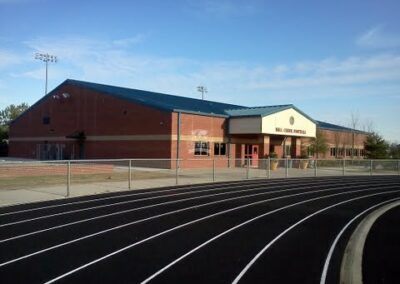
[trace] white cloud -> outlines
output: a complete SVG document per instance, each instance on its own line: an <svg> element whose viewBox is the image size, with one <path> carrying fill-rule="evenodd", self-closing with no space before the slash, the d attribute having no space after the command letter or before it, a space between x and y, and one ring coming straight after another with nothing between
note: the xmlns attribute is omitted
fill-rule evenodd
<svg viewBox="0 0 400 284"><path fill-rule="evenodd" d="M0 69L8 67L13 65L20 64L22 61L21 57L16 53L5 50L0 50Z"/></svg>
<svg viewBox="0 0 400 284"><path fill-rule="evenodd" d="M63 37L61 38L36 38L24 43L29 50L22 53L0 50L0 76L7 85L1 89L8 92L7 104L16 99L8 94L17 94L8 79L15 82L21 81L20 78L36 79L40 89L36 90L37 94L42 94L42 84L45 72L43 62L36 62L33 58L34 52L47 52L58 56L59 62L49 65L49 90L68 78L75 79L199 98L201 97L196 88L199 84L207 86L206 99L249 106L294 103L312 116L334 122L338 119L344 121L348 107L367 105L369 99L379 100L382 108L389 109L381 114L381 121L398 121L398 112L389 110L391 105L395 106L399 105L400 85L400 54L389 53L366 56L354 56L346 58L323 58L319 60L291 62L273 65L252 64L247 62L200 61L195 59L174 57L161 57L138 54L130 43L135 44L136 40L118 40L103 41L82 37ZM21 100L33 103L37 98L27 99L26 92L21 92ZM13 73L5 80L6 69L8 74ZM35 90L29 89L29 94L34 94ZM331 105L333 103L340 106L339 108ZM6 98L0 98L0 102Z"/></svg>
<svg viewBox="0 0 400 284"><path fill-rule="evenodd" d="M113 43L114 45L122 47L127 47L141 43L145 40L146 36L143 34L139 34L132 37L120 39L114 40Z"/></svg>
<svg viewBox="0 0 400 284"><path fill-rule="evenodd" d="M35 51L48 52L58 56L60 60L56 65L51 65L50 76L61 81L67 78L72 78L142 89L195 97L200 97L195 88L200 84L206 85L209 91L208 98L235 103L243 103L244 98L252 98L255 103L265 104L267 100L262 95L279 93L281 98L287 98L289 103L297 97L307 98L315 96L330 98L334 96L346 96L350 93L356 93L360 86L375 84L381 85L389 83L400 85L400 55L392 54L359 57L355 56L343 59L327 58L315 61L305 61L288 64L279 64L274 66L262 65L255 65L244 62L206 62L183 58L166 58L136 54L130 46L123 44L124 40L116 40L107 42L81 37L64 37L60 39L38 38L25 43ZM43 68L30 70L13 75L32 78L43 79Z"/></svg>
<svg viewBox="0 0 400 284"><path fill-rule="evenodd" d="M379 25L370 29L363 34L357 38L356 43L361 46L365 47L374 48L391 48L400 46L400 35L392 34L385 31L383 25Z"/></svg>

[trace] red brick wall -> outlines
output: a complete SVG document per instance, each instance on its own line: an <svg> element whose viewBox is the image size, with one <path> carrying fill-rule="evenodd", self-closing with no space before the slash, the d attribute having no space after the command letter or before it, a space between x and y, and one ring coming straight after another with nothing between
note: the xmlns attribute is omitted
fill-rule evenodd
<svg viewBox="0 0 400 284"><path fill-rule="evenodd" d="M224 158L228 158L228 153L224 156L214 156L214 143L216 139L220 142L228 143L227 138L224 139L226 120L225 118L191 114L181 113L180 118L180 134L181 138L180 145L180 158L185 159ZM200 156L194 155L195 141L200 141L209 142L210 148L210 152L208 156ZM178 113L172 113L172 134L177 136L178 118ZM173 141L171 147L172 157L176 158L176 141ZM231 153L234 153L234 146L231 145Z"/></svg>
<svg viewBox="0 0 400 284"><path fill-rule="evenodd" d="M156 110L156 109L133 103L104 94L98 93L92 90L70 85L65 85L51 95L40 101L10 126L10 145L9 156L35 158L36 144L46 142L51 143L74 144L78 147L77 141L73 139L65 139L66 136L77 131L83 131L88 138L85 142L85 158L120 158L125 157L170 158L170 144L169 138L171 129L171 113ZM124 141L91 141L90 136L114 136L111 140L116 140L115 135L123 136L130 135L164 135L163 141ZM12 139L22 137L44 138L41 140L30 142L17 142ZM50 124L46 125L41 122L44 116L50 117ZM69 99L62 99L61 93L70 93ZM52 95L58 95L60 99L54 99ZM158 140L154 138L149 140Z"/></svg>
<svg viewBox="0 0 400 284"><path fill-rule="evenodd" d="M320 158L329 159L335 159L336 157L330 156L330 148L337 148L335 147L341 148L352 149L352 137L353 133L349 132L341 131L336 131L324 129L320 129L325 138L328 145L328 151L325 153L320 153L319 156ZM364 149L364 140L365 142L368 134L359 133L355 133L354 138L354 149ZM309 145L311 139L307 138L302 140L302 145ZM349 155L346 155L346 159ZM341 155L340 158L344 158ZM361 158L363 157L358 157Z"/></svg>

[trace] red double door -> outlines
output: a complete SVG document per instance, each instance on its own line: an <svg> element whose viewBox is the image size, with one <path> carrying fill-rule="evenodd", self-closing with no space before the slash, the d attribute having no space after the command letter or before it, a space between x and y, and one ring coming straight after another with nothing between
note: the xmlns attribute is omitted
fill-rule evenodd
<svg viewBox="0 0 400 284"><path fill-rule="evenodd" d="M245 147L245 154L246 164L248 160L249 161L249 165L253 167L258 167L259 153L259 145L246 144Z"/></svg>

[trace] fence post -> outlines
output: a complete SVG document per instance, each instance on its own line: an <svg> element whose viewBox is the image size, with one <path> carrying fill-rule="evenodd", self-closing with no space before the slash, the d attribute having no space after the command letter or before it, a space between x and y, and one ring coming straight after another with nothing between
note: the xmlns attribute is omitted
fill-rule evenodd
<svg viewBox="0 0 400 284"><path fill-rule="evenodd" d="M175 173L176 177L175 175L176 181L176 185L180 184L179 183L179 176L178 172L179 168L179 159L176 159L176 169Z"/></svg>
<svg viewBox="0 0 400 284"><path fill-rule="evenodd" d="M285 164L286 162L285 169L285 178L288 178L288 167L289 167L288 163L288 159L286 156Z"/></svg>
<svg viewBox="0 0 400 284"><path fill-rule="evenodd" d="M69 197L70 195L70 190L71 174L71 163L69 160L67 163L67 190L66 197Z"/></svg>
<svg viewBox="0 0 400 284"><path fill-rule="evenodd" d="M397 160L397 170L399 176L400 174L400 160Z"/></svg>
<svg viewBox="0 0 400 284"><path fill-rule="evenodd" d="M249 175L250 165L250 158L247 158L247 162L246 165L247 163L246 172L246 179L249 179Z"/></svg>
<svg viewBox="0 0 400 284"><path fill-rule="evenodd" d="M318 159L315 159L314 164L314 176L317 177L318 175Z"/></svg>
<svg viewBox="0 0 400 284"><path fill-rule="evenodd" d="M270 179L271 169L270 170L271 164L270 156L267 161L268 161L267 168L267 175L268 179Z"/></svg>
<svg viewBox="0 0 400 284"><path fill-rule="evenodd" d="M213 168L212 177L213 182L215 182L215 157L213 160L212 170Z"/></svg>
<svg viewBox="0 0 400 284"><path fill-rule="evenodd" d="M345 175L345 159L343 159L343 168L342 171L344 177Z"/></svg>
<svg viewBox="0 0 400 284"><path fill-rule="evenodd" d="M128 177L129 179L128 184L128 188L131 189L131 185L132 169L132 162L133 161L129 160L129 173Z"/></svg>
<svg viewBox="0 0 400 284"><path fill-rule="evenodd" d="M374 175L373 174L373 161L371 158L370 163L370 176Z"/></svg>

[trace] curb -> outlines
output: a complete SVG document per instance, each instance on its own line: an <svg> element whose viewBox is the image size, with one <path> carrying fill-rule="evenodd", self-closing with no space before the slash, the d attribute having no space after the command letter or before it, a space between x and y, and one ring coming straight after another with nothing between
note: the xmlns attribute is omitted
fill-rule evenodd
<svg viewBox="0 0 400 284"><path fill-rule="evenodd" d="M400 206L400 201L396 201L385 205L377 209L366 216L360 223L354 231L351 236L347 244L342 260L340 272L340 283L351 284L362 284L362 264L363 252L366 239L371 228L378 218L394 207Z"/></svg>

